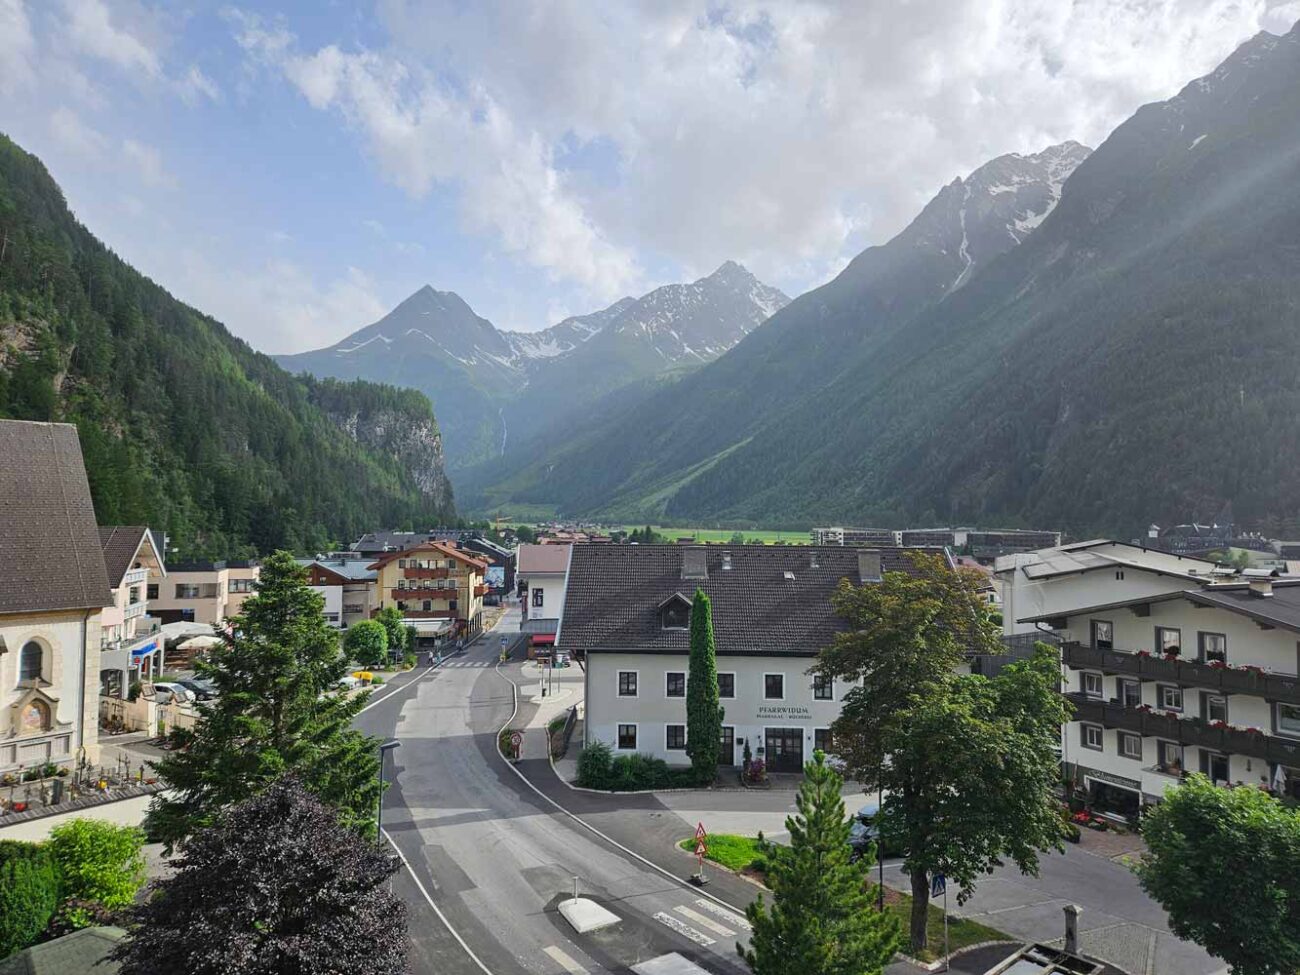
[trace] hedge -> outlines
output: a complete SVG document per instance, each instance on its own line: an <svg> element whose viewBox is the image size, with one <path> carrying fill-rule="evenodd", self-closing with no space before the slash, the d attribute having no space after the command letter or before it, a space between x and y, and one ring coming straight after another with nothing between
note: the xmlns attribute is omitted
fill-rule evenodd
<svg viewBox="0 0 1300 975"><path fill-rule="evenodd" d="M49 851L39 845L12 841L0 841L0 958L6 957L35 943L51 921L60 900L59 877L57 867Z"/></svg>
<svg viewBox="0 0 1300 975"><path fill-rule="evenodd" d="M608 743L594 742L585 747L579 755L577 783L581 787L611 791L631 791L673 788L689 788L701 785L698 775L692 767L671 767L664 760L640 753L614 757Z"/></svg>

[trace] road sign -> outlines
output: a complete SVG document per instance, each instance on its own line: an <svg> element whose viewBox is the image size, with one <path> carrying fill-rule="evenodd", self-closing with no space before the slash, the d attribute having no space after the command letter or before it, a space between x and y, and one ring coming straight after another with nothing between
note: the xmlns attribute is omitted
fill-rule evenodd
<svg viewBox="0 0 1300 975"><path fill-rule="evenodd" d="M508 638L505 634L500 637L500 643L502 647L506 646L508 642Z"/></svg>
<svg viewBox="0 0 1300 975"><path fill-rule="evenodd" d="M702 821L697 824L697 828L695 832L695 838L700 841L702 841L706 838L707 834L702 822Z"/></svg>
<svg viewBox="0 0 1300 975"><path fill-rule="evenodd" d="M707 843L703 840L698 840L696 846L695 851L695 855L702 858L707 854Z"/></svg>
<svg viewBox="0 0 1300 975"><path fill-rule="evenodd" d="M937 873L932 876L931 883L931 898L937 898L946 892L946 878L944 874Z"/></svg>
<svg viewBox="0 0 1300 975"><path fill-rule="evenodd" d="M512 748L516 759L521 756L521 748L523 737L523 733L519 731L515 731L511 733L510 739Z"/></svg>

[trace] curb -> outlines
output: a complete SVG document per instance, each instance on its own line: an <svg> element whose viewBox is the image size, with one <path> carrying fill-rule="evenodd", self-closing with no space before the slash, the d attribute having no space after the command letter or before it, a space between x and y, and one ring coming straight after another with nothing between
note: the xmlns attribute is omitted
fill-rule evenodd
<svg viewBox="0 0 1300 975"><path fill-rule="evenodd" d="M924 962L900 951L895 953L895 959L904 961L927 972L934 972L946 970L946 966L954 959L969 952L998 945L1020 945L1024 942L1004 939L998 939L968 945L958 949L943 957L939 958L932 962Z"/></svg>

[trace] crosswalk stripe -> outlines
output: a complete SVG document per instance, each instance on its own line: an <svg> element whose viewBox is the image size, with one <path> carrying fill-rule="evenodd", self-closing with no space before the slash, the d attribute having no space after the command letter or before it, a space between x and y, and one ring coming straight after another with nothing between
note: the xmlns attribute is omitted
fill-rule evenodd
<svg viewBox="0 0 1300 975"><path fill-rule="evenodd" d="M734 936L735 932L710 918L686 906L676 906L674 910L691 921L717 934L727 937Z"/></svg>
<svg viewBox="0 0 1300 975"><path fill-rule="evenodd" d="M704 898L700 898L695 901L697 906L721 918L729 924L745 930L751 930L751 925L746 918L734 912L729 910L714 902Z"/></svg>
<svg viewBox="0 0 1300 975"><path fill-rule="evenodd" d="M708 971L695 964L676 952L672 952L632 966L632 971L638 975L711 975Z"/></svg>
<svg viewBox="0 0 1300 975"><path fill-rule="evenodd" d="M559 947L554 945L545 947L543 951L572 975L587 975L587 970L579 964L570 956Z"/></svg>
<svg viewBox="0 0 1300 975"><path fill-rule="evenodd" d="M715 939L711 938L694 928L686 924L675 917L664 912L658 912L652 916L656 920L697 944L707 947L716 943Z"/></svg>

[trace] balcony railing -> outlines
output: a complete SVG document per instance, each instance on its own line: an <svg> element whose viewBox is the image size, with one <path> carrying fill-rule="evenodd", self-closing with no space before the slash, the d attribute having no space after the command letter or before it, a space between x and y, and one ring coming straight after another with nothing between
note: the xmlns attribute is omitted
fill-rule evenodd
<svg viewBox="0 0 1300 975"><path fill-rule="evenodd" d="M1089 722L1181 744L1206 748L1218 752L1243 755L1295 767L1300 760L1300 740L1293 740L1257 731L1230 727L1217 727L1199 718L1180 718L1173 713L1125 707L1075 693L1065 695L1075 707L1074 720Z"/></svg>
<svg viewBox="0 0 1300 975"><path fill-rule="evenodd" d="M445 601L457 598L457 590L453 589L419 588L399 588L390 590L390 597L395 600L412 601L418 601L429 599L440 601Z"/></svg>
<svg viewBox="0 0 1300 975"><path fill-rule="evenodd" d="M444 567L440 568L408 567L400 570L404 578L409 579L428 580L443 579L448 578L450 570Z"/></svg>
<svg viewBox="0 0 1300 975"><path fill-rule="evenodd" d="M1295 676L1229 667L1215 667L1197 660L1178 658L1171 660L1155 655L1145 656L1130 652L1100 649L1074 642L1062 644L1063 663L1071 667L1101 670L1106 673L1117 674L1230 693L1248 694L1286 703L1300 704L1300 679Z"/></svg>
<svg viewBox="0 0 1300 975"><path fill-rule="evenodd" d="M411 619L455 619L456 615L454 611L448 609L430 610L416 610L408 609L403 611L404 618Z"/></svg>
<svg viewBox="0 0 1300 975"><path fill-rule="evenodd" d="M123 576L122 585L131 585L145 582L148 575L148 569L144 568L130 569Z"/></svg>

